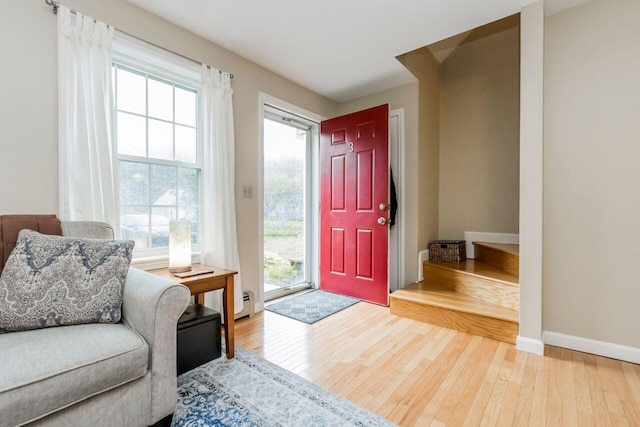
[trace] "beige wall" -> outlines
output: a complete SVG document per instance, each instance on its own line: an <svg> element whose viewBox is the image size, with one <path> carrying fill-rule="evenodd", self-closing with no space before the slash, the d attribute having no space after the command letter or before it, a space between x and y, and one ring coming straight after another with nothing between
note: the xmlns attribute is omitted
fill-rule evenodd
<svg viewBox="0 0 640 427"><path fill-rule="evenodd" d="M419 229L418 201L415 195L418 191L418 161L415 154L418 150L418 113L419 91L418 82L405 85L381 92L339 105L338 114L341 115L388 103L391 110L404 108L404 178L400 177L399 171L394 171L394 178L397 184L403 185L405 189L397 188L402 192L399 196L400 209L404 208L405 233L404 240L404 250L405 256L404 275L406 284L417 280L417 252L424 247L415 230ZM403 215L399 210L398 215Z"/></svg>
<svg viewBox="0 0 640 427"><path fill-rule="evenodd" d="M57 134L57 71L56 18L42 0L4 0L0 17L0 31L2 62L0 76L3 86L0 104L0 213L58 213ZM328 117L335 116L337 104L287 80L189 32L165 21L123 0L65 0L64 5L112 25L121 30L191 58L233 73L235 131L236 139L236 189L250 183L257 191L258 175L258 92L264 92L318 114ZM259 234L257 196L251 199L237 198L239 248L244 290L252 290L258 295L258 275L261 262L256 239Z"/></svg>
<svg viewBox="0 0 640 427"><path fill-rule="evenodd" d="M545 330L640 348L638 305L640 288L635 268L638 262L636 248L640 234L640 45L640 2L636 0L595 0L582 6L548 17L545 24L544 93L544 211L543 326Z"/></svg>
<svg viewBox="0 0 640 427"><path fill-rule="evenodd" d="M519 209L519 122L520 115L519 76L520 50L519 28L513 28L459 46L441 65L440 126L439 205L439 238L444 239L464 239L464 231L518 233Z"/></svg>

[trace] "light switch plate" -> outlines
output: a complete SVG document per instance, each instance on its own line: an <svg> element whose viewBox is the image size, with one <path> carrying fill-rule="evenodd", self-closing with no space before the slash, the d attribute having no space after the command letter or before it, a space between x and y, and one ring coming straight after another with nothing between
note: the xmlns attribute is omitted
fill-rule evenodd
<svg viewBox="0 0 640 427"><path fill-rule="evenodd" d="M253 189L252 185L243 185L243 198L252 198L253 196Z"/></svg>

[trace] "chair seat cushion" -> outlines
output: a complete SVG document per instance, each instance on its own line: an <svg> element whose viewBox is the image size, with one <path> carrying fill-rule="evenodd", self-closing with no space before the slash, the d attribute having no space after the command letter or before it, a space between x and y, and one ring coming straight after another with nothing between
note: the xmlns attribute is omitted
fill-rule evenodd
<svg viewBox="0 0 640 427"><path fill-rule="evenodd" d="M149 358L149 347L142 337L123 324L89 324L0 334L0 412L3 425L19 425L39 418L94 395L144 376L148 370Z"/></svg>

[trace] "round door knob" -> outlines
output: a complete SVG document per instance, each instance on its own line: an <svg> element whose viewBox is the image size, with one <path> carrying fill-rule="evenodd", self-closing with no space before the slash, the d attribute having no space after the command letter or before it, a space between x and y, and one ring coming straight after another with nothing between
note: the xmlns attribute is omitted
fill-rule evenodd
<svg viewBox="0 0 640 427"><path fill-rule="evenodd" d="M379 204L379 209L382 211L386 210L387 207L386 204L382 203Z"/></svg>
<svg viewBox="0 0 640 427"><path fill-rule="evenodd" d="M382 217L380 217L377 219L377 223L381 225L385 225L387 222L386 218Z"/></svg>

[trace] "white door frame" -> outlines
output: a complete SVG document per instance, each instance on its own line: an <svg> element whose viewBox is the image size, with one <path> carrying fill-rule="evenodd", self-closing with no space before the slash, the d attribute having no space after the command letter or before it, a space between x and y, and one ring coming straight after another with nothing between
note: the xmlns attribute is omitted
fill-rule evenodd
<svg viewBox="0 0 640 427"><path fill-rule="evenodd" d="M313 285L318 283L319 244L319 167L317 166L319 157L319 123L327 118L263 92L259 92L258 115L258 159L258 189L257 193L259 232L257 248L258 254L258 278L260 283L256 305L256 312L264 309L264 273L263 269L264 247L264 164L264 122L265 104L301 117L318 124L318 132L312 135L311 161L308 163L311 168L311 207L311 222L310 226L311 232L311 252L308 257L311 275L310 280Z"/></svg>
<svg viewBox="0 0 640 427"><path fill-rule="evenodd" d="M405 256L404 250L405 232L405 209L404 209L406 197L405 190L405 175L404 171L405 167L404 148L404 108L396 109L390 111L389 122L389 131L390 135L389 144L389 152L390 166L393 174L398 203L396 218L396 225L390 229L389 236L389 256L388 260L389 282L389 287L390 293L405 286L405 270L404 266Z"/></svg>

